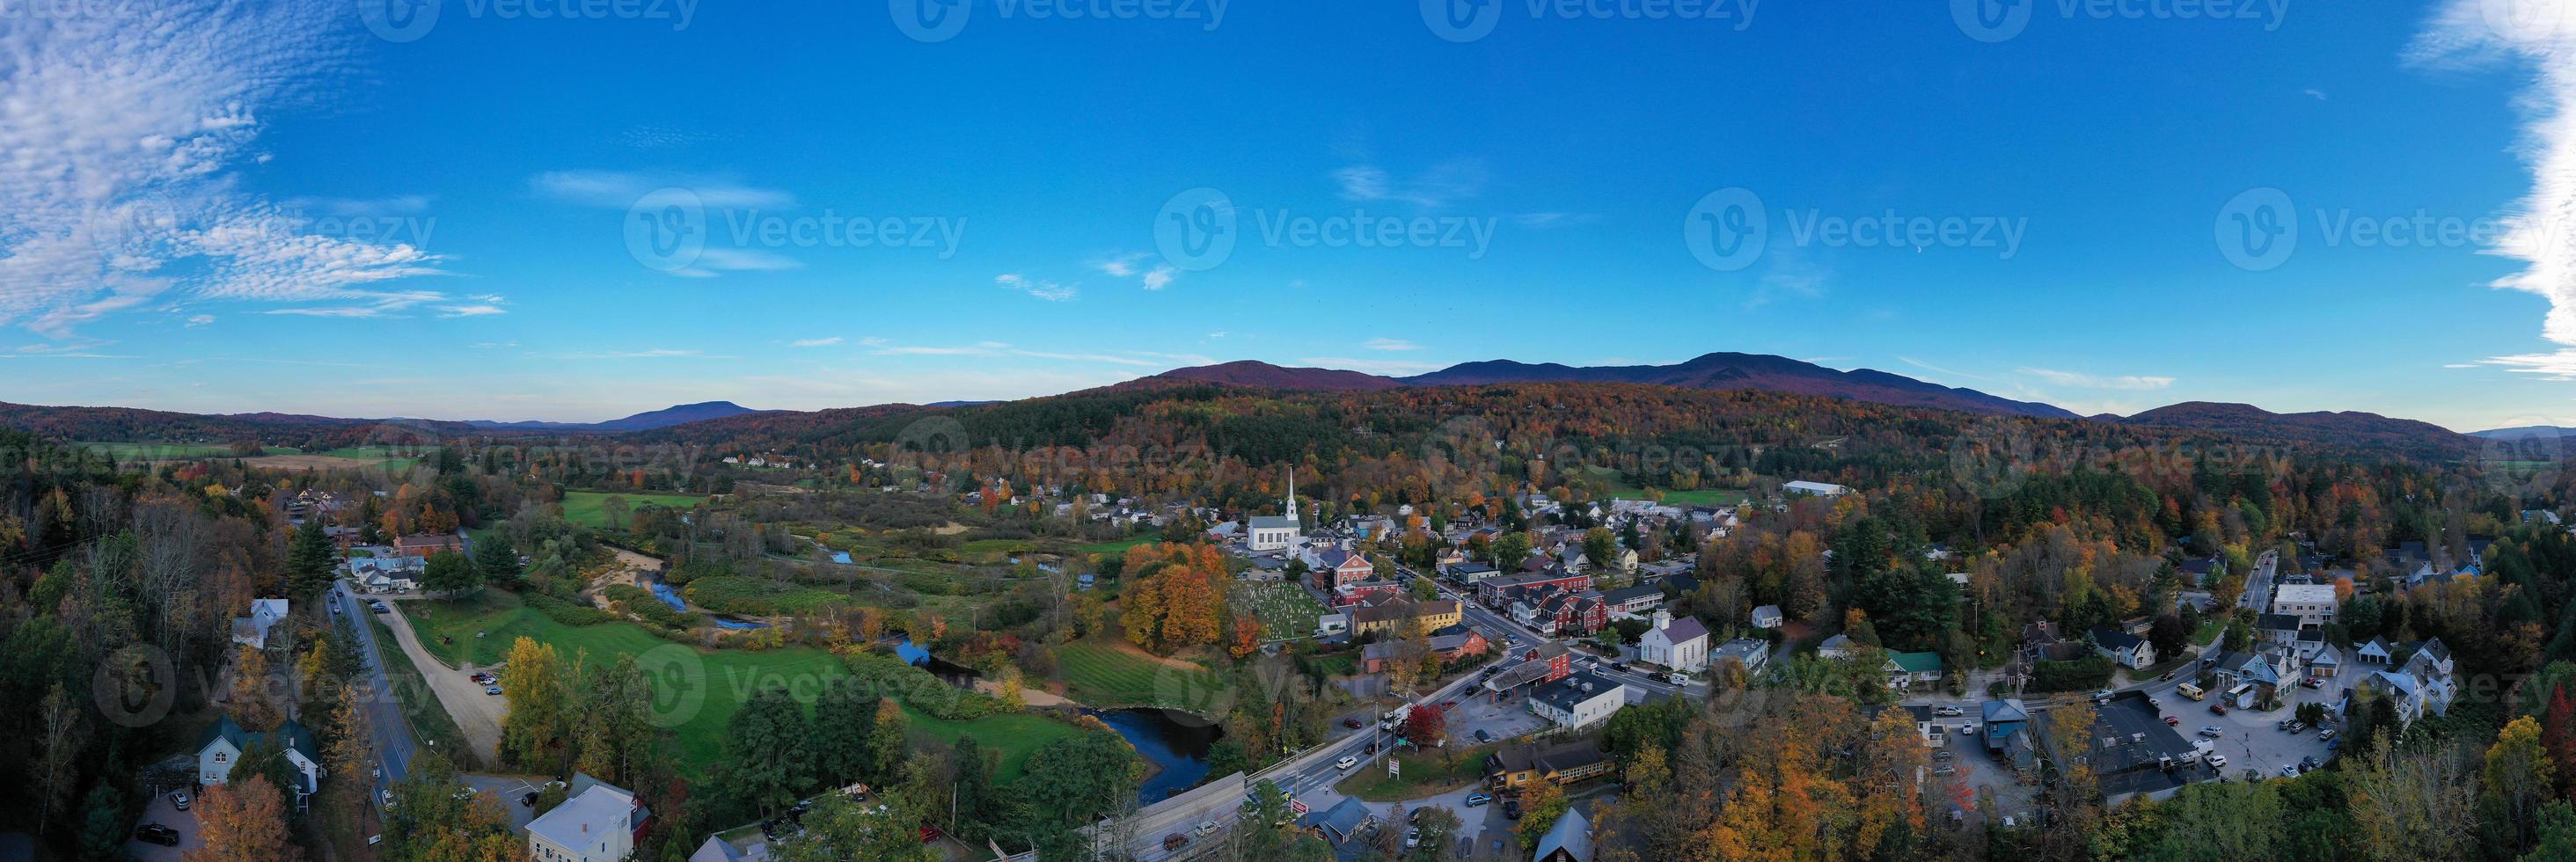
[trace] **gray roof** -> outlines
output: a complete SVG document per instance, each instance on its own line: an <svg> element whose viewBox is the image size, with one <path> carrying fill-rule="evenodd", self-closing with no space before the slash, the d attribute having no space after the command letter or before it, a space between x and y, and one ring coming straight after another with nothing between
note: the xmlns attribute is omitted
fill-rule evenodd
<svg viewBox="0 0 2576 862"><path fill-rule="evenodd" d="M1611 590L1602 593L1602 600L1612 605L1623 605L1635 600L1651 598L1658 600L1663 598L1661 587L1653 585L1642 585Z"/></svg>
<svg viewBox="0 0 2576 862"><path fill-rule="evenodd" d="M1572 712L1577 705L1594 699L1607 693L1614 694L1622 688L1622 684L1588 671L1575 671L1563 678L1536 688L1531 692L1530 697L1547 703L1561 712Z"/></svg>
<svg viewBox="0 0 2576 862"><path fill-rule="evenodd" d="M2144 641L2140 638L2116 627L2104 625L2094 627L2090 633L2097 645L2107 649L2124 652L2133 649Z"/></svg>
<svg viewBox="0 0 2576 862"><path fill-rule="evenodd" d="M1589 862L1593 855L1589 824L1579 810L1569 806L1536 845L1534 859L1546 860L1561 851L1565 857L1581 862Z"/></svg>
<svg viewBox="0 0 2576 862"><path fill-rule="evenodd" d="M531 833L543 837L560 846L577 849L590 847L600 842L600 837L612 831L627 832L632 830L633 798L607 785L596 784L579 794L573 796L524 827Z"/></svg>
<svg viewBox="0 0 2576 862"><path fill-rule="evenodd" d="M1282 516L1257 516L1250 519L1250 526L1255 529L1271 529L1276 528L1297 529L1301 526L1298 520Z"/></svg>
<svg viewBox="0 0 2576 862"><path fill-rule="evenodd" d="M1677 645L1708 637L1709 631L1696 617L1685 617L1674 618L1664 632L1665 637L1672 643Z"/></svg>
<svg viewBox="0 0 2576 862"><path fill-rule="evenodd" d="M2030 715L2020 699L2004 699L1984 701L1982 712L1984 721L1991 724L1995 722L2028 721Z"/></svg>
<svg viewBox="0 0 2576 862"><path fill-rule="evenodd" d="M1310 813L1307 818L1312 826L1321 826L1345 838L1354 834L1373 816L1369 809L1355 797L1345 797L1331 808L1319 813Z"/></svg>

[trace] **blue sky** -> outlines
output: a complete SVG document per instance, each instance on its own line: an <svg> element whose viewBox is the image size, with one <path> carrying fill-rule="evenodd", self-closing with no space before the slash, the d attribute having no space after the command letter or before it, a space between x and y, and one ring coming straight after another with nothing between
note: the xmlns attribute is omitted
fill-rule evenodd
<svg viewBox="0 0 2576 862"><path fill-rule="evenodd" d="M2566 0L2248 4L2224 20L2174 18L2169 2L2001 7L2007 30L1980 30L1973 0L1860 12L1843 4L1717 4L1687 19L1644 3L1456 5L1468 31L1433 26L1445 3L1151 4L686 3L446 0L433 7L271 1L0 21L0 105L0 204L0 401L183 409L586 421L709 398L780 409L1051 394L1198 363L1242 359L1409 374L1473 359L1656 364L1727 349L1886 370L2095 413L2199 399L2390 413L2464 429L2576 419L2576 319L2552 325L2553 301L2576 309L2576 133Z"/></svg>

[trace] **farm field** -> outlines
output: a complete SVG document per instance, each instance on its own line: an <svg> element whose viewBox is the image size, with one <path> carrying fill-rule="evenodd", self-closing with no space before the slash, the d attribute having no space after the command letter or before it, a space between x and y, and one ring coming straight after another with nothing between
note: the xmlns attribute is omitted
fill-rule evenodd
<svg viewBox="0 0 2576 862"><path fill-rule="evenodd" d="M1253 585L1241 588L1237 596L1251 607L1262 626L1264 641L1306 637L1315 630L1319 616L1326 610L1302 588L1288 583Z"/></svg>
<svg viewBox="0 0 2576 862"><path fill-rule="evenodd" d="M271 454L249 459L249 463L270 468L306 470L323 469L382 469L395 472L408 471L434 450L411 447L347 447L311 452L300 452L290 449L270 448Z"/></svg>
<svg viewBox="0 0 2576 862"><path fill-rule="evenodd" d="M691 495L642 493L621 493L613 494L602 492L573 491L565 493L563 501L565 519L569 522L595 528L605 528L607 524L601 505L610 496L622 497L628 506L630 513L648 503L677 508L693 508L705 498Z"/></svg>
<svg viewBox="0 0 2576 862"><path fill-rule="evenodd" d="M1120 641L1088 639L1065 644L1057 650L1060 671L1070 698L1090 707L1159 706L1186 709L1206 706L1192 701L1211 696L1222 683L1216 673L1176 659L1159 659Z"/></svg>
<svg viewBox="0 0 2576 862"><path fill-rule="evenodd" d="M1161 530L1157 529L1123 539L1077 546L1072 550L1082 553L1113 554L1121 553L1138 545L1162 540Z"/></svg>
<svg viewBox="0 0 2576 862"><path fill-rule="evenodd" d="M726 722L762 683L783 679L800 701L810 704L827 680L847 674L840 659L819 648L797 647L763 651L703 650L662 640L630 622L610 622L587 626L566 626L524 605L516 594L487 589L481 596L463 601L426 600L395 603L430 652L451 665L463 658L481 666L501 661L518 636L553 645L568 662L585 653L587 662L610 662L620 655L639 655L658 648L686 651L695 661L666 666L653 676L664 689L662 704L669 705L697 690L704 696L699 710L672 729L691 768L701 771L721 758ZM1017 778L1028 756L1042 744L1080 732L1072 726L1030 713L999 715L963 722L944 721L906 708L914 732L950 743L966 732L1002 752L1001 780ZM441 635L454 639L454 644L441 644Z"/></svg>
<svg viewBox="0 0 2576 862"><path fill-rule="evenodd" d="M121 462L174 460L231 457L232 450L229 444L215 443L93 442L75 442L74 446L106 454ZM271 453L293 454L299 451L292 447L272 447L265 450Z"/></svg>

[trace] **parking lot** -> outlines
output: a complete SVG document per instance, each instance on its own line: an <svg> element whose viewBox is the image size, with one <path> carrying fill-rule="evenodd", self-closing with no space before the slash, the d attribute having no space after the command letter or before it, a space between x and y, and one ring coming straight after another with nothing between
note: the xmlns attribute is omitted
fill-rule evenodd
<svg viewBox="0 0 2576 862"><path fill-rule="evenodd" d="M2156 699L2168 714L2182 719L2178 728L2197 740L2200 727L2215 727L2221 735L2208 741L2210 752L2227 759L2222 775L2230 781L2245 778L2249 769L2262 778L2281 777L2282 766L2294 766L2311 756L2320 764L2330 759L2329 743L2321 737L2320 728L2307 728L2293 734L2278 728L2279 723L2294 716L2297 703L2312 701L2330 703L2339 696L2330 690L2314 690L2300 687L2282 709L2269 711L2233 709L2223 717L2209 712L2206 702L2192 701L2170 692ZM2327 728L2340 729L2340 724L2328 724Z"/></svg>
<svg viewBox="0 0 2576 862"><path fill-rule="evenodd" d="M137 827L146 824L156 824L168 827L179 833L180 841L175 847L137 840L129 833L125 848L128 857L139 862L178 862L184 853L198 849L204 845L197 835L198 821L194 811L178 811L170 794L164 794L153 799L137 820Z"/></svg>
<svg viewBox="0 0 2576 862"><path fill-rule="evenodd" d="M508 817L513 830L521 829L535 818L534 806L522 805L520 801L525 794L538 791L541 783L547 780L542 777L474 774L460 776L462 782L479 793L497 798Z"/></svg>

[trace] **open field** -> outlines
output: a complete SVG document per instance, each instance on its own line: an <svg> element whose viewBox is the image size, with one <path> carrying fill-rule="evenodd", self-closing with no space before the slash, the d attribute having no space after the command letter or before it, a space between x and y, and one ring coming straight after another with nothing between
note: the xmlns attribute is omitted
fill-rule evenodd
<svg viewBox="0 0 2576 862"><path fill-rule="evenodd" d="M610 496L622 497L631 512L649 503L676 508L693 508L703 501L702 497L691 495L640 493L621 493L613 494L602 492L574 491L565 493L563 501L565 519L569 522L596 528L604 528L608 525L601 504Z"/></svg>
<svg viewBox="0 0 2576 862"><path fill-rule="evenodd" d="M92 442L77 442L74 446L106 454L121 462L183 460L233 457L231 445L222 443ZM298 451L291 447L267 447L267 452L292 454Z"/></svg>
<svg viewBox="0 0 2576 862"><path fill-rule="evenodd" d="M1661 501L1670 505L1738 505L1748 498L1744 491L1731 489L1711 489L1681 490L1663 489ZM1607 498L1648 499L1644 489L1627 482L1618 472L1605 468L1593 467L1588 470L1590 477L1608 487Z"/></svg>
<svg viewBox="0 0 2576 862"><path fill-rule="evenodd" d="M481 769L474 747L466 743L464 734L410 658L396 643L395 637L382 615L364 614L375 628L388 683L402 693L398 700L406 720L428 750L446 753L463 770Z"/></svg>
<svg viewBox="0 0 2576 862"><path fill-rule="evenodd" d="M1197 665L1175 659L1160 659L1126 643L1095 638L1067 643L1058 649L1059 669L1071 699L1091 707L1147 706L1194 707L1190 700L1216 690L1217 675Z"/></svg>
<svg viewBox="0 0 2576 862"><path fill-rule="evenodd" d="M1157 529L1122 539L1076 546L1073 550L1080 553L1117 554L1138 545L1162 540L1162 532Z"/></svg>
<svg viewBox="0 0 2576 862"><path fill-rule="evenodd" d="M664 640L629 622L613 622L579 627L565 626L525 606L515 594L487 589L481 596L461 601L429 600L396 602L426 648L443 661L469 660L479 665L501 661L520 635L553 646L568 661L585 654L590 662L613 662L618 655L638 655L659 648L680 660L648 668L662 691L657 705L678 716L688 698L702 698L697 709L672 729L692 770L702 771L721 758L726 722L763 685L783 681L800 701L810 704L828 679L847 675L840 659L818 648L796 647L765 651L705 650ZM966 722L946 722L905 707L915 733L951 742L966 732L1003 753L1002 778L1016 778L1030 753L1044 743L1080 732L1072 726L1033 714L999 715ZM452 644L441 644L441 635L454 639Z"/></svg>
<svg viewBox="0 0 2576 862"><path fill-rule="evenodd" d="M1316 628L1318 619L1326 610L1303 589L1289 583L1252 585L1240 588L1237 595L1250 605L1263 628L1263 640L1271 640L1309 636Z"/></svg>

